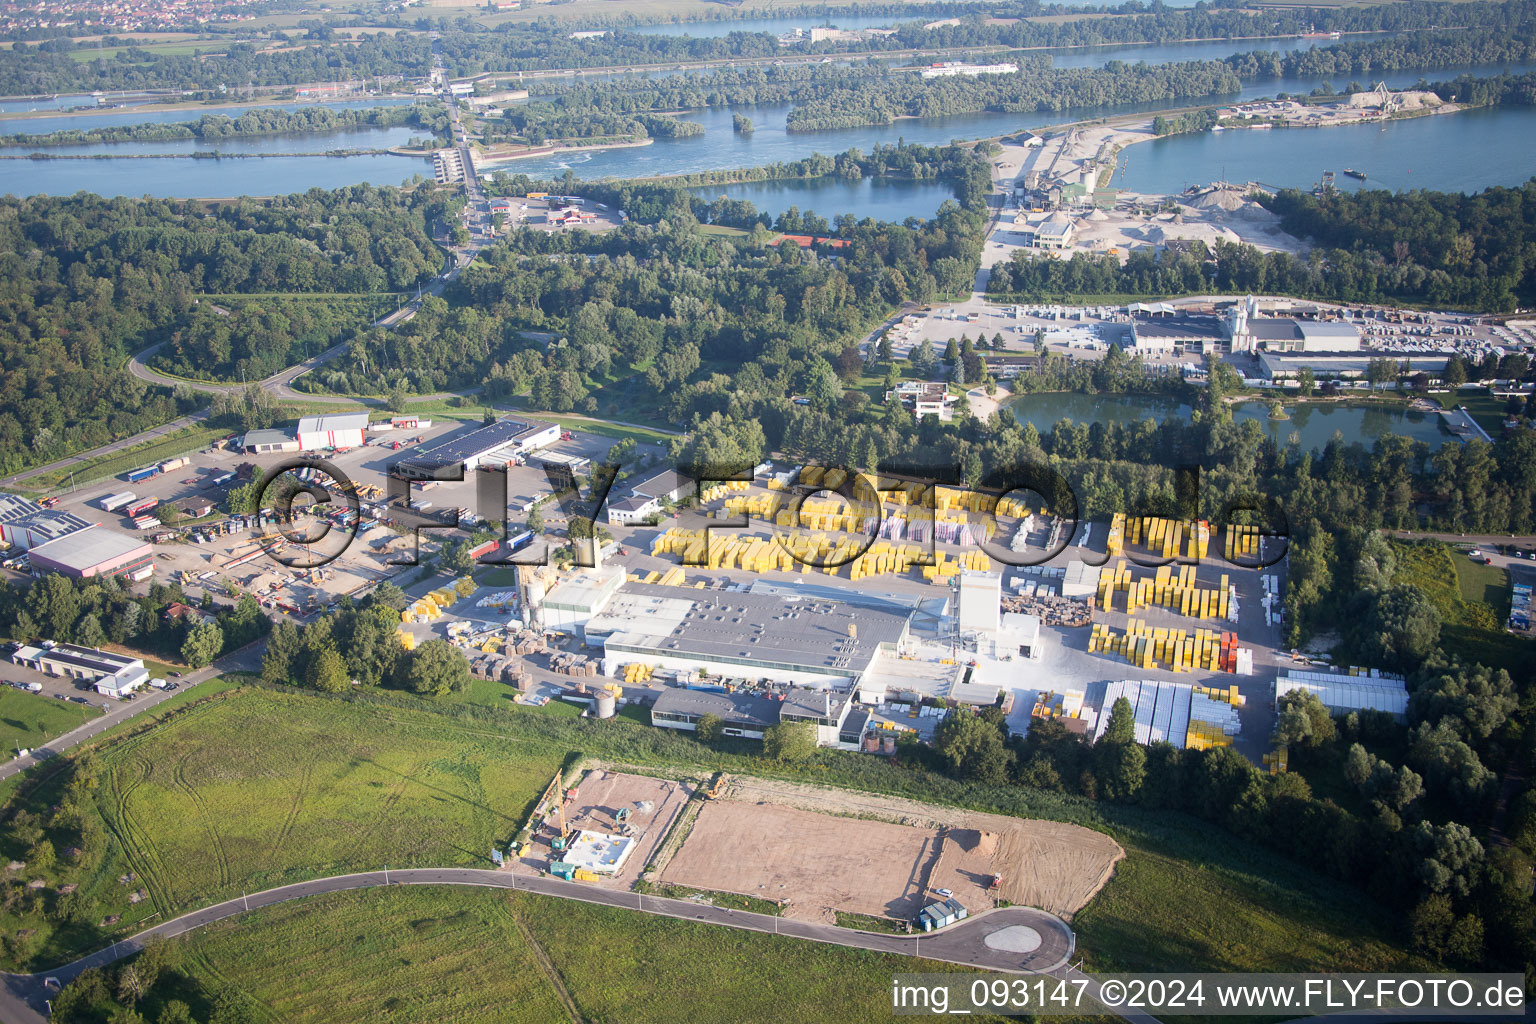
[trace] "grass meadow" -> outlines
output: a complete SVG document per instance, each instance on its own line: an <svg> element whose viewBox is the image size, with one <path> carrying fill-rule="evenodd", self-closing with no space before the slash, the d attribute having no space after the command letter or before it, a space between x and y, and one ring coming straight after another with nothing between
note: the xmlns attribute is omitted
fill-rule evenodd
<svg viewBox="0 0 1536 1024"><path fill-rule="evenodd" d="M95 708L27 692L5 686L0 688L0 749L8 759L18 748L28 749L67 732L98 716L100 712Z"/></svg>
<svg viewBox="0 0 1536 1024"><path fill-rule="evenodd" d="M182 967L192 990L179 996L195 1006L234 986L267 1011L266 1019L303 1024L434 1024L441 1021L537 1024L566 1020L636 1024L673 1024L684 1017L684 999L694 1019L720 1024L781 1020L818 1024L888 1017L891 976L900 971L971 973L964 968L706 925L522 893L460 888L412 886L329 895L268 908L222 922L182 940Z"/></svg>
<svg viewBox="0 0 1536 1024"><path fill-rule="evenodd" d="M390 691L333 697L248 687L195 703L141 734L116 738L91 756L99 779L91 801L109 836L100 862L82 863L59 881L76 881L102 910L123 915L112 929L53 932L40 915L26 923L45 932L30 951L4 950L9 961L40 968L97 947L151 919L285 882L368 868L485 863L492 842L507 839L557 766L583 755L675 776L722 770L851 788L1020 816L1071 821L1112 834L1129 854L1114 878L1074 922L1081 951L1093 966L1127 969L1385 969L1416 964L1400 944L1401 926L1362 894L1196 819L1016 787L970 786L915 766L830 751L801 766L768 763L745 741L716 749L625 716L598 723L548 709L442 704ZM615 948L630 932L583 933L568 924L587 911L570 906L548 924L550 944L591 959L593 971L617 967ZM745 984L771 968L743 956L728 963L701 962ZM42 786L13 795L9 806L47 807L59 794ZM662 993L654 1016L594 1012L588 1019L658 1020L674 994ZM130 907L125 896L137 887L150 898ZM337 949L353 941L338 932Z"/></svg>

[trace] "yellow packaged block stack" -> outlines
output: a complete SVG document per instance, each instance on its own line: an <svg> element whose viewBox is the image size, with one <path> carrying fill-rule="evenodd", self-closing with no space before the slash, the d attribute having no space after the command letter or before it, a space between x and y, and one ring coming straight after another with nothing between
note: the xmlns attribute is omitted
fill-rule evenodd
<svg viewBox="0 0 1536 1024"><path fill-rule="evenodd" d="M629 663L624 670L624 683L629 684L645 683L652 677L653 669L650 665L642 663Z"/></svg>
<svg viewBox="0 0 1536 1024"><path fill-rule="evenodd" d="M1259 536L1257 527L1238 525L1229 525L1226 530L1225 545L1225 554L1228 560L1243 557L1255 557L1259 552Z"/></svg>
<svg viewBox="0 0 1536 1024"><path fill-rule="evenodd" d="M746 491L750 485L748 481L725 481L715 483L703 491L700 496L701 501L706 504L721 499L733 492Z"/></svg>
<svg viewBox="0 0 1536 1024"><path fill-rule="evenodd" d="M825 473L824 467L808 466L802 468L799 477L799 483L803 485L813 487L820 486Z"/></svg>
<svg viewBox="0 0 1536 1024"><path fill-rule="evenodd" d="M1126 527L1126 516L1122 513L1116 513L1112 516L1106 542L1107 554L1112 557L1117 557L1122 554Z"/></svg>

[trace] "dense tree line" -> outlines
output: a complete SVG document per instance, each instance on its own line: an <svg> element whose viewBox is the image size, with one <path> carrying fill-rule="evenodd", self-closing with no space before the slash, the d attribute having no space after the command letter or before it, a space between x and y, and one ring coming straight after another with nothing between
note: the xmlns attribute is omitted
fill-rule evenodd
<svg viewBox="0 0 1536 1024"><path fill-rule="evenodd" d="M71 129L39 134L12 134L0 136L0 146L11 147L55 146L126 142L153 142L191 139L206 141L276 134L308 134L405 125L422 128L435 136L446 138L448 128L446 111L442 107L417 105L358 109L335 108L316 106L292 111L279 108L255 108L235 117L219 114L207 114L195 121L170 123L152 122L88 129Z"/></svg>
<svg viewBox="0 0 1536 1024"><path fill-rule="evenodd" d="M838 158L849 173L923 174L951 182L958 196L934 220L899 226L841 218L835 226L792 210L773 221L778 230L835 236L852 244L835 254L804 252L793 243L739 247L727 239L702 237L695 229L700 216L760 228L766 220L748 206L704 201L676 183L545 183L547 190L575 191L628 213L629 223L605 235L523 229L464 271L442 300L430 300L414 320L392 331L376 331L354 343L346 368L311 375L315 386L350 389L367 382L427 391L484 383L493 396L530 391L539 405L558 411L586 407L592 380L620 370L640 374L684 416L702 385L710 392L702 411L716 410L729 385L723 377L703 385L690 380L704 360L775 353L775 360L798 361L813 353L832 358L895 303L968 289L980 254L981 211L990 188L989 170L980 155L963 147L882 147L870 155ZM507 191L524 193L538 185L521 176L505 181ZM529 338L529 331L558 335L547 349Z"/></svg>
<svg viewBox="0 0 1536 1024"><path fill-rule="evenodd" d="M0 469L11 472L163 424L197 407L199 397L147 386L126 372L128 355L156 342L173 339L200 319L198 298L205 293L402 290L438 272L442 259L427 233L429 222L447 217L449 199L431 190L407 191L360 186L333 192L314 191L264 202L247 199L210 209L199 203L157 200L104 199L89 195L0 199ZM202 366L191 351L172 365ZM239 376L238 358L231 347L230 376ZM279 331L274 344L286 348Z"/></svg>
<svg viewBox="0 0 1536 1024"><path fill-rule="evenodd" d="M80 61L61 43L28 44L20 41L0 55L0 94L13 95L171 88L210 94L233 88L265 87L400 75L425 78L431 70L431 46L427 34L381 32L362 35L354 45L328 45L323 42L267 50L257 42L233 42L226 46L210 47L207 55L169 55L132 46L109 55Z"/></svg>
<svg viewBox="0 0 1536 1024"><path fill-rule="evenodd" d="M1101 45L1120 43L1163 43L1194 39L1237 39L1321 31L1411 32L1431 28L1484 29L1506 35L1529 14L1528 0L1515 0L1471 10L1443 3L1407 3L1386 8L1345 8L1249 11L1201 5L1193 9L1146 9L1138 4L1110 9L1111 17L1027 20L1052 12L1068 15L1073 9L1024 3L1014 11L992 5L985 14L955 8L958 24L923 27L936 19L927 14L912 22L910 12L891 11L899 25L894 33L855 40L826 41L809 46L809 53L878 52L914 49L999 47L1010 49ZM632 66L683 61L774 57L807 53L805 44L781 46L773 34L736 32L714 38L613 31L599 38L571 39L565 26L548 23L506 25L490 30L461 21L445 30L441 47L452 71L459 75L564 67Z"/></svg>
<svg viewBox="0 0 1536 1024"><path fill-rule="evenodd" d="M301 629L294 622L281 622L273 629L262 659L261 678L269 684L302 685L332 694L350 689L353 680L369 686L394 686L420 694L440 696L465 689L469 682L468 663L462 651L442 639L432 639L407 652L399 637L400 613L409 601L399 588L385 582L356 604L344 596L337 611L313 620Z"/></svg>
<svg viewBox="0 0 1536 1024"><path fill-rule="evenodd" d="M218 304L210 301L199 302L169 333L152 360L154 366L174 375L195 380L256 382L317 354L365 329L370 322L395 308L387 295L372 299L338 296L316 301L281 296Z"/></svg>
<svg viewBox="0 0 1536 1024"><path fill-rule="evenodd" d="M81 580L51 573L24 590L0 585L0 623L8 636L23 640L47 639L95 647L111 642L200 667L265 635L271 624L254 599L246 594L232 607L214 608L210 602L188 600L179 587L152 584L143 598L130 593L115 577L95 577ZM208 623L195 616L169 616L166 609L175 602L200 608Z"/></svg>

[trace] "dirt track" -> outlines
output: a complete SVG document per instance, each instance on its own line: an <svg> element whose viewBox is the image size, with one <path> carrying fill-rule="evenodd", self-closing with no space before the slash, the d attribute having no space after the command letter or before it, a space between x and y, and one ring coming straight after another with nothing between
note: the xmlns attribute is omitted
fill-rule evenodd
<svg viewBox="0 0 1536 1024"><path fill-rule="evenodd" d="M831 920L831 909L910 920L935 888L949 888L972 911L991 906L995 898L1048 911L1069 919L1108 881L1124 851L1110 837L1073 824L993 815L875 795L747 778L735 778L725 799L705 806L686 843L664 872L664 880L694 887L743 893L789 902L785 915L805 919ZM1003 875L1000 890L988 890L993 874Z"/></svg>

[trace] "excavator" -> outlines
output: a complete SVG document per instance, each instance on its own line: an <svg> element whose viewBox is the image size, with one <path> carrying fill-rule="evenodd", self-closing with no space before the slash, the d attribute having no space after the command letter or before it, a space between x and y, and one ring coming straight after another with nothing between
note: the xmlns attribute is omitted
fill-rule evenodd
<svg viewBox="0 0 1536 1024"><path fill-rule="evenodd" d="M704 795L706 799L713 800L721 796L724 791L727 780L727 775L722 771L715 774L708 788L704 790Z"/></svg>

